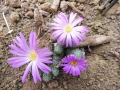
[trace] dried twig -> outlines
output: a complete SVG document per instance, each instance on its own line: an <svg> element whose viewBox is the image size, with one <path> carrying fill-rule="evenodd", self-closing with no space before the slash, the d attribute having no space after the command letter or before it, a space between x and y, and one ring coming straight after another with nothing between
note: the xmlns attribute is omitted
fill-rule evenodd
<svg viewBox="0 0 120 90"><path fill-rule="evenodd" d="M94 36L90 36L86 38L86 40L80 43L80 47L86 46L90 45L88 46L95 46L106 43L110 42L113 38L112 36L108 36L100 35L96 35Z"/></svg>
<svg viewBox="0 0 120 90"><path fill-rule="evenodd" d="M42 14L38 12L40 11L37 9L34 10L34 16L35 26L36 30L35 28L37 35L38 39L39 37L42 33L42 25L44 24L44 20Z"/></svg>
<svg viewBox="0 0 120 90"><path fill-rule="evenodd" d="M10 28L6 19L4 12L2 14L5 21L6 25L8 29L8 32L5 36L8 34L10 34L13 40L12 34L11 34L13 30L10 30Z"/></svg>
<svg viewBox="0 0 120 90"><path fill-rule="evenodd" d="M83 17L85 16L81 13L83 12L79 12L81 11L77 9L72 2L67 2L68 6L70 7L76 12Z"/></svg>
<svg viewBox="0 0 120 90"><path fill-rule="evenodd" d="M56 12L58 8L59 4L61 0L54 0L50 8L53 12Z"/></svg>

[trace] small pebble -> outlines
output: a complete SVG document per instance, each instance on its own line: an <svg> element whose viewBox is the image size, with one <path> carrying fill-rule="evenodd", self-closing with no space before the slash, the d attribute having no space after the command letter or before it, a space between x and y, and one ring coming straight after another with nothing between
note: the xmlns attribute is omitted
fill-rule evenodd
<svg viewBox="0 0 120 90"><path fill-rule="evenodd" d="M27 2L23 2L22 4L21 2L21 7L25 9L29 10L29 7Z"/></svg>
<svg viewBox="0 0 120 90"><path fill-rule="evenodd" d="M18 22L20 19L19 14L16 12L12 12L10 15L10 19L14 22Z"/></svg>
<svg viewBox="0 0 120 90"><path fill-rule="evenodd" d="M35 15L34 14L32 11L28 11L25 15L26 17L31 18Z"/></svg>
<svg viewBox="0 0 120 90"><path fill-rule="evenodd" d="M38 0L39 3L43 3L45 1L43 0Z"/></svg>
<svg viewBox="0 0 120 90"><path fill-rule="evenodd" d="M63 83L64 87L67 83L65 80Z"/></svg>
<svg viewBox="0 0 120 90"><path fill-rule="evenodd" d="M67 10L68 6L67 2L65 1L61 1L60 8L62 12L65 12Z"/></svg>
<svg viewBox="0 0 120 90"><path fill-rule="evenodd" d="M32 0L27 0L27 3L30 4Z"/></svg>
<svg viewBox="0 0 120 90"><path fill-rule="evenodd" d="M9 0L10 4L11 7L16 8L20 7L20 3L21 4L20 0Z"/></svg>
<svg viewBox="0 0 120 90"><path fill-rule="evenodd" d="M63 87L66 89L67 90L68 89L67 85Z"/></svg>
<svg viewBox="0 0 120 90"><path fill-rule="evenodd" d="M36 2L36 0L33 0L32 3L35 4Z"/></svg>

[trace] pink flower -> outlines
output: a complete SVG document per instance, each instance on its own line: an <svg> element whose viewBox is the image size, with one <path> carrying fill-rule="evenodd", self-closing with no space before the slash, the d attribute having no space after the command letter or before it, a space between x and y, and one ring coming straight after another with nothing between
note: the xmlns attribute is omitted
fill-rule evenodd
<svg viewBox="0 0 120 90"><path fill-rule="evenodd" d="M87 61L83 58L78 58L74 55L73 54L69 55L66 57L62 59L62 63L61 66L63 66L63 70L68 74L69 73L73 75L73 76L77 76L81 74L82 71L83 73L86 69L88 65L89 64L86 64Z"/></svg>
<svg viewBox="0 0 120 90"><path fill-rule="evenodd" d="M53 52L50 52L48 48L46 48L38 49L37 46L38 45L40 41L38 40L36 40L36 34L35 32L31 32L30 34L29 41L29 47L22 33L21 32L19 38L17 35L16 39L13 40L13 42L17 45L12 44L8 46L11 48L10 53L15 55L15 56L8 59L8 64L10 64L13 68L17 68L26 64L29 63L25 70L22 78L22 82L25 82L27 76L30 71L31 71L35 84L39 79L41 82L41 78L39 72L38 68L39 69L45 73L47 73L51 72L51 68L46 65L47 64L48 64L52 63L50 55L51 57L52 53Z"/></svg>
<svg viewBox="0 0 120 90"><path fill-rule="evenodd" d="M67 44L66 45L67 48L68 46L72 47L73 43L77 46L80 44L80 41L84 41L85 40L85 36L84 35L88 33L88 29L84 26L77 26L77 24L81 22L82 20L83 22L83 18L80 17L80 18L75 19L75 18L77 14L78 13L71 13L68 20L67 15L66 17L65 13L62 13L62 12L60 13L53 19L54 23L51 23L51 27L52 25L51 29L53 30L52 37L53 39L57 39L57 43Z"/></svg>

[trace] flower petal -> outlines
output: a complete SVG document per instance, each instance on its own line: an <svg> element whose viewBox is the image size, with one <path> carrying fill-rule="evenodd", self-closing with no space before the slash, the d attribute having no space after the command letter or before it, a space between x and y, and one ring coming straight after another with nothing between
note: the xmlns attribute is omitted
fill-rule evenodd
<svg viewBox="0 0 120 90"><path fill-rule="evenodd" d="M55 31L52 33L52 38L54 39L61 35L62 33L63 35L63 31L59 30Z"/></svg>
<svg viewBox="0 0 120 90"><path fill-rule="evenodd" d="M68 75L69 71L70 73L71 67L70 65L66 65L63 69Z"/></svg>
<svg viewBox="0 0 120 90"><path fill-rule="evenodd" d="M31 31L29 39L30 48L33 50L34 49L36 49L36 33Z"/></svg>
<svg viewBox="0 0 120 90"><path fill-rule="evenodd" d="M74 35L78 37L76 38L78 38L82 41L86 40L85 39L85 36L78 32L74 31L73 30Z"/></svg>
<svg viewBox="0 0 120 90"><path fill-rule="evenodd" d="M68 34L64 33L60 35L57 41L57 43L61 43L60 42L64 43L65 41L65 39L67 35Z"/></svg>
<svg viewBox="0 0 120 90"><path fill-rule="evenodd" d="M25 60L29 61L31 61L25 58L27 57L16 57L14 58L10 59L12 60L9 59L8 63L11 64L16 64L24 62Z"/></svg>
<svg viewBox="0 0 120 90"><path fill-rule="evenodd" d="M10 47L10 48L17 52L25 54L27 53L16 46L12 44L8 46Z"/></svg>
<svg viewBox="0 0 120 90"><path fill-rule="evenodd" d="M10 50L10 53L15 55L22 56L28 56L26 54L22 53L12 50Z"/></svg>
<svg viewBox="0 0 120 90"><path fill-rule="evenodd" d="M30 62L27 67L25 71L24 72L23 76L22 77L22 82L24 83L30 70L31 68L31 66L33 62Z"/></svg>
<svg viewBox="0 0 120 90"><path fill-rule="evenodd" d="M74 35L76 34L71 34L71 36L75 45L78 46L80 42L78 38L76 38L78 37Z"/></svg>
<svg viewBox="0 0 120 90"><path fill-rule="evenodd" d="M84 26L76 26L78 27L74 27L73 30L86 34L89 32L87 28Z"/></svg>
<svg viewBox="0 0 120 90"><path fill-rule="evenodd" d="M66 15L65 14L65 13L60 12L62 13L58 14L58 17L63 21L65 25L68 24L68 20Z"/></svg>
<svg viewBox="0 0 120 90"><path fill-rule="evenodd" d="M17 68L23 65L24 65L30 61L28 60L24 60L24 61L16 64L16 63L12 65L13 68Z"/></svg>
<svg viewBox="0 0 120 90"><path fill-rule="evenodd" d="M73 21L72 25L71 23L72 27L73 27L77 25L79 23L84 20L82 17L79 18Z"/></svg>
<svg viewBox="0 0 120 90"><path fill-rule="evenodd" d="M37 65L40 69L41 70L45 73L49 74L47 73L51 72L51 68L46 65L43 63L39 61L38 60Z"/></svg>
<svg viewBox="0 0 120 90"><path fill-rule="evenodd" d="M76 12L74 15L73 11L71 14L70 12L69 23L70 24L72 24L77 14Z"/></svg>
<svg viewBox="0 0 120 90"><path fill-rule="evenodd" d="M70 46L71 48L72 44L72 39L70 34L67 34L66 43L66 47Z"/></svg>
<svg viewBox="0 0 120 90"><path fill-rule="evenodd" d="M37 83L38 79L36 70L35 66L36 68L36 62L33 62L32 67L32 74L34 82L35 83Z"/></svg>
<svg viewBox="0 0 120 90"><path fill-rule="evenodd" d="M26 40L23 34L20 32L19 34L21 39L23 42L26 49L27 50L29 51L30 49L27 44Z"/></svg>

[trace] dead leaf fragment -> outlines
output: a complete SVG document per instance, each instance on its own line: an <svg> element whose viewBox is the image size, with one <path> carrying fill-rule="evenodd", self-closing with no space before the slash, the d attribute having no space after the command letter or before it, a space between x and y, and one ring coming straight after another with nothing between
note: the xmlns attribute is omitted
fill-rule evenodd
<svg viewBox="0 0 120 90"><path fill-rule="evenodd" d="M113 37L112 36L98 35L94 35L96 36L91 36L87 37L85 41L79 43L81 44L79 46L81 47L90 45L88 46L95 46L106 43L111 42L109 41L113 40Z"/></svg>

